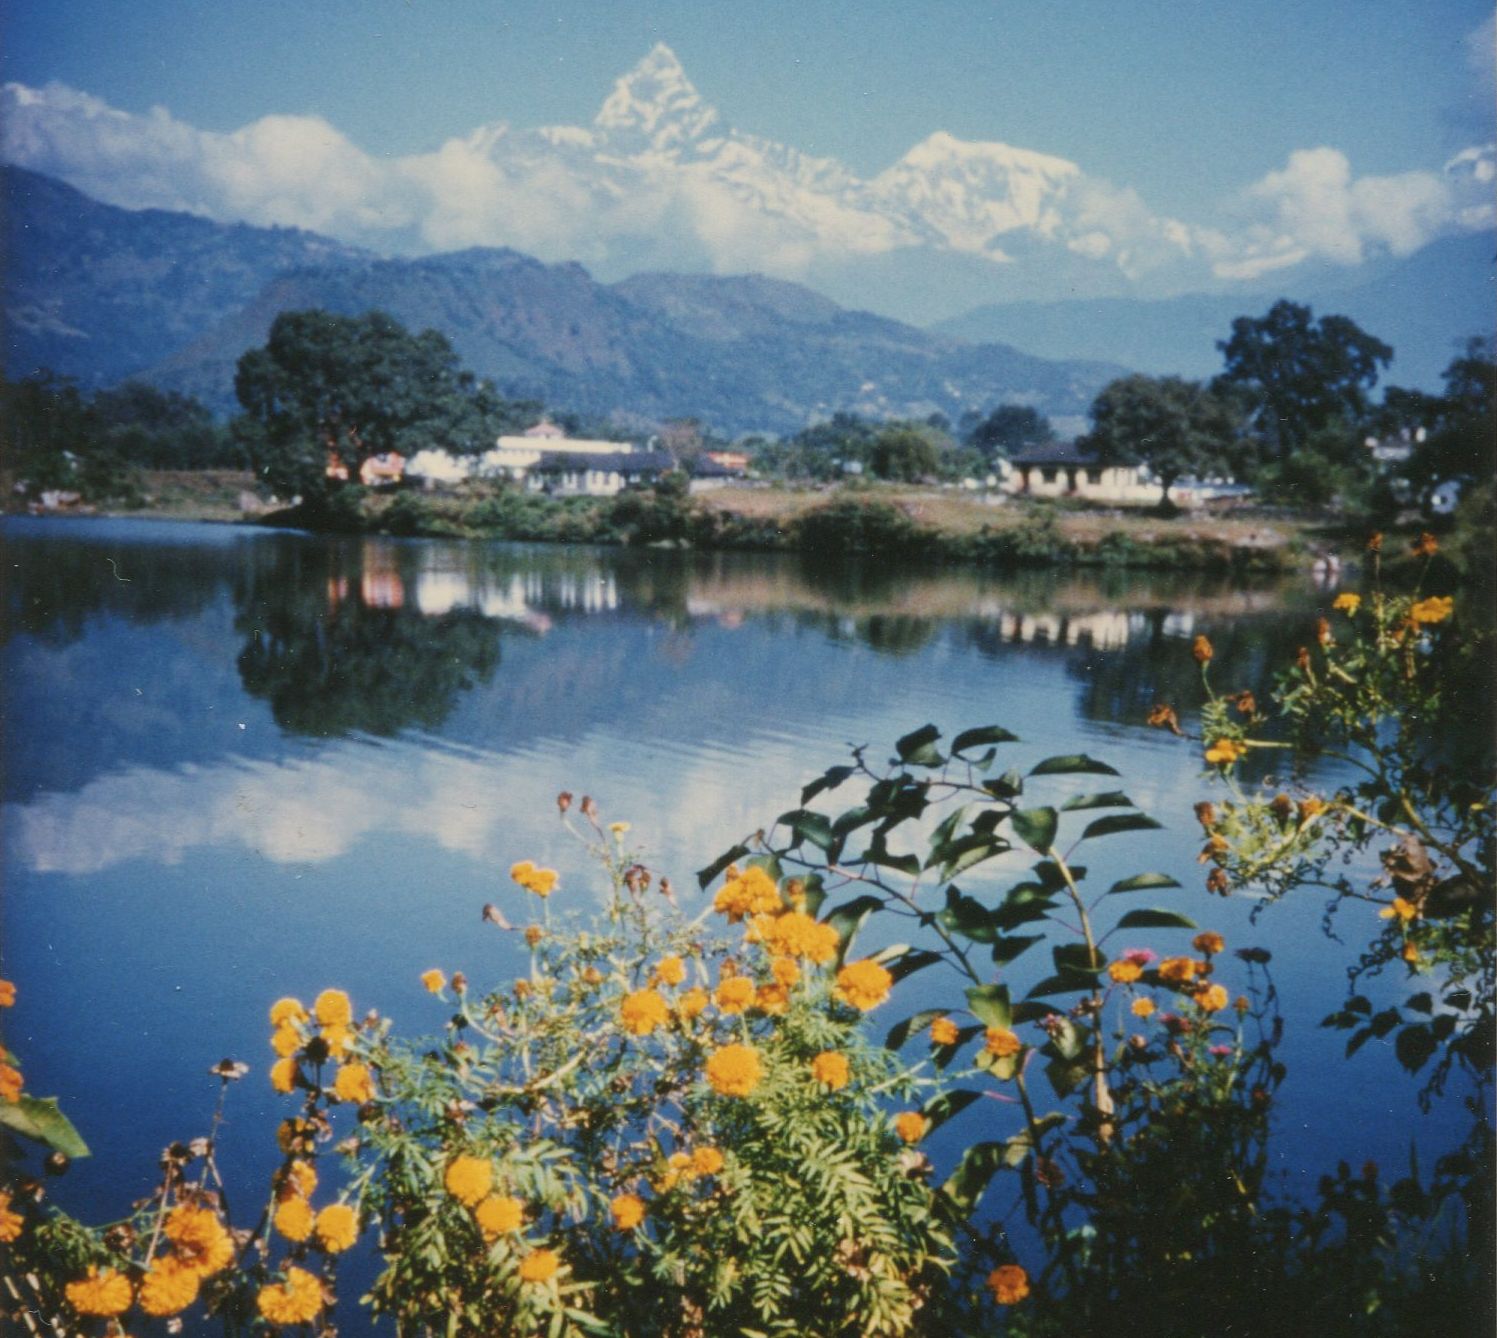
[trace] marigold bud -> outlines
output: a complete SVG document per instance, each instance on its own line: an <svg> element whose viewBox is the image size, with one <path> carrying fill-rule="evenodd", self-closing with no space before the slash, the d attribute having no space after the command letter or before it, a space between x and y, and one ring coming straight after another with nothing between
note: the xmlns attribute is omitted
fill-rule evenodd
<svg viewBox="0 0 1497 1338"><path fill-rule="evenodd" d="M1197 662L1203 665L1210 662L1213 657L1214 651L1211 643L1205 635L1197 635L1192 644L1192 655Z"/></svg>

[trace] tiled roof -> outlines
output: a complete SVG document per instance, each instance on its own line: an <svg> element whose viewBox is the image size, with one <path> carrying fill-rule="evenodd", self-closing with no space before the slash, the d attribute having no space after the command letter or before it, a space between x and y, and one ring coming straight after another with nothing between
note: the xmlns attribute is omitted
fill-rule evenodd
<svg viewBox="0 0 1497 1338"><path fill-rule="evenodd" d="M1079 466L1096 467L1099 462L1091 451L1082 449L1077 441L1058 441L1029 447L1011 458L1011 464L1018 466Z"/></svg>
<svg viewBox="0 0 1497 1338"><path fill-rule="evenodd" d="M579 473L591 471L632 475L666 472L674 468L674 459L665 452L638 451L629 453L603 454L577 454L557 453L544 456L531 470L537 473Z"/></svg>

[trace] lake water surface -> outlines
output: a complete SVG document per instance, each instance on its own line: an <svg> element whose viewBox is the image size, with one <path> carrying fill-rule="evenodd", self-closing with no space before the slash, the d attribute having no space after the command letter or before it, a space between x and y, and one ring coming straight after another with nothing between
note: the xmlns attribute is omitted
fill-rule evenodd
<svg viewBox="0 0 1497 1338"><path fill-rule="evenodd" d="M710 555L322 537L240 528L130 521L7 520L3 527L8 600L4 681L4 975L20 985L9 1033L34 1093L58 1095L96 1152L56 1187L59 1200L95 1219L117 1216L151 1185L160 1147L205 1131L215 1089L205 1070L227 1054L254 1066L232 1093L222 1151L232 1173L263 1177L275 1158L265 1009L274 998L339 985L413 1034L438 1029L444 1016L417 981L427 967L463 970L479 985L516 972L513 940L479 920L486 901L523 923L529 912L506 869L526 857L562 871L555 908L590 903L598 880L557 822L553 796L563 789L597 796L605 820L628 819L648 861L699 906L693 870L797 803L799 786L860 744L885 757L898 736L930 720L946 731L999 722L1022 738L1007 749L1022 768L1054 752L1086 752L1116 765L1132 798L1166 827L1098 844L1093 881L1153 868L1175 875L1188 890L1159 897L1230 940L1270 947L1289 1025L1278 1151L1287 1184L1310 1184L1339 1158L1405 1167L1412 1137L1434 1148L1461 1126L1452 1101L1425 1117L1387 1047L1369 1045L1349 1064L1339 1059L1345 1036L1316 1025L1344 996L1346 965L1371 926L1346 924L1346 947L1322 936L1318 898L1272 908L1252 927L1247 902L1205 895L1191 803L1209 793L1193 745L1141 725L1152 702L1194 705L1198 680L1189 638L1205 631L1245 687L1287 661L1333 593L1298 582L1247 587L1204 579L820 568L794 556ZM976 1137L1012 1133L1009 1109L982 1102L962 1119L990 1121ZM1159 949L1184 949L1188 933L1145 930L1134 937ZM874 1015L885 1026L920 1005L914 991ZM1019 994L1047 965L1023 958L1012 979ZM1088 786L1050 780L1056 798Z"/></svg>

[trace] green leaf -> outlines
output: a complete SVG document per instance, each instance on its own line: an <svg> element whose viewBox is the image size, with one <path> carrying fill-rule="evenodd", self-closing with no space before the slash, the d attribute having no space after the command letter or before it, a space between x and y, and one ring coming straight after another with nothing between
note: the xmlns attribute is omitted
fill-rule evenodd
<svg viewBox="0 0 1497 1338"><path fill-rule="evenodd" d="M1061 811L1065 812L1110 807L1132 807L1132 800L1121 791L1108 791L1083 794L1074 796L1061 805Z"/></svg>
<svg viewBox="0 0 1497 1338"><path fill-rule="evenodd" d="M1083 754L1055 756L1045 759L1032 768L1028 774L1032 777L1065 774L1087 774L1120 775L1116 768Z"/></svg>
<svg viewBox="0 0 1497 1338"><path fill-rule="evenodd" d="M854 937L870 914L882 908L883 903L880 898L870 895L862 895L838 907L823 918L823 922L833 927L838 936L839 946L836 956L837 964L841 964Z"/></svg>
<svg viewBox="0 0 1497 1338"><path fill-rule="evenodd" d="M1070 993L1086 992L1092 989L1095 982L1092 978L1069 973L1063 973L1044 978L1028 991L1025 999L1030 1000Z"/></svg>
<svg viewBox="0 0 1497 1338"><path fill-rule="evenodd" d="M1395 1053L1400 1063L1411 1072L1417 1072L1433 1055L1437 1048L1437 1043L1429 1027L1424 1024L1405 1026L1398 1034L1395 1040Z"/></svg>
<svg viewBox="0 0 1497 1338"><path fill-rule="evenodd" d="M985 1026L1007 1028L1012 1026L1012 1012L1008 988L1004 985L988 984L967 988L966 995L969 1009Z"/></svg>
<svg viewBox="0 0 1497 1338"><path fill-rule="evenodd" d="M821 874L813 873L803 876L802 881L805 912L814 917L819 914L826 897L826 892Z"/></svg>
<svg viewBox="0 0 1497 1338"><path fill-rule="evenodd" d="M1018 737L1000 726L984 726L966 730L958 734L952 742L951 748L953 755L963 753L970 748L1002 743L1019 742Z"/></svg>
<svg viewBox="0 0 1497 1338"><path fill-rule="evenodd" d="M749 854L749 846L737 844L710 864L697 872L699 886L704 889L729 865Z"/></svg>
<svg viewBox="0 0 1497 1338"><path fill-rule="evenodd" d="M1115 814L1096 819L1087 826L1080 839L1085 840L1113 834L1162 828L1162 824L1149 816L1141 813Z"/></svg>
<svg viewBox="0 0 1497 1338"><path fill-rule="evenodd" d="M995 799L1004 800L1015 798L1023 792L1023 776L1016 770L1011 769L997 778L984 782L981 788Z"/></svg>
<svg viewBox="0 0 1497 1338"><path fill-rule="evenodd" d="M896 750L900 761L907 764L931 767L939 767L946 760L934 745L940 737L940 730L933 723L927 725L904 736L897 741Z"/></svg>
<svg viewBox="0 0 1497 1338"><path fill-rule="evenodd" d="M1037 852L1043 854L1051 851L1058 826L1058 816L1055 809L1050 807L1042 807L1015 811L1011 816L1011 822L1016 835Z"/></svg>
<svg viewBox="0 0 1497 1338"><path fill-rule="evenodd" d="M994 1175L1006 1165L1006 1142L980 1142L969 1146L953 1174L942 1184L942 1191L962 1212L970 1214L975 1210Z"/></svg>
<svg viewBox="0 0 1497 1338"><path fill-rule="evenodd" d="M996 965L1002 966L1010 964L1031 946L1043 940L1044 935L1015 935L996 938L992 950L992 959Z"/></svg>
<svg viewBox="0 0 1497 1338"><path fill-rule="evenodd" d="M1151 872L1137 875L1117 882L1108 891L1107 895L1127 893L1136 891L1166 888L1178 888L1182 886L1177 880L1163 873Z"/></svg>
<svg viewBox="0 0 1497 1338"><path fill-rule="evenodd" d="M830 820L824 815L807 809L799 809L782 814L777 820L777 825L787 826L793 834L791 848L799 847L806 840L825 852L831 845L833 838Z"/></svg>
<svg viewBox="0 0 1497 1338"><path fill-rule="evenodd" d="M1005 1141L1004 1165L1011 1169L1018 1169L1034 1150L1034 1134L1029 1128L1025 1128ZM1041 1135L1065 1121L1065 1116L1060 1112L1049 1112L1035 1120L1036 1131Z"/></svg>
<svg viewBox="0 0 1497 1338"><path fill-rule="evenodd" d="M917 877L921 871L919 858L914 855L895 855L889 852L881 841L876 841L864 852L862 859L867 862L879 866L893 869L910 877Z"/></svg>
<svg viewBox="0 0 1497 1338"><path fill-rule="evenodd" d="M945 1009L926 1009L918 1012L894 1025L887 1034L884 1044L886 1049L897 1050L903 1047L912 1035L927 1028L931 1022L945 1015Z"/></svg>
<svg viewBox="0 0 1497 1338"><path fill-rule="evenodd" d="M1118 922L1117 928L1172 928L1193 929L1197 928L1196 923L1188 917L1177 912L1156 908L1130 910Z"/></svg>
<svg viewBox="0 0 1497 1338"><path fill-rule="evenodd" d="M948 844L943 852L944 862L941 874L943 879L949 879L972 867L1012 848L1009 842L1002 838L983 835L972 835Z"/></svg>
<svg viewBox="0 0 1497 1338"><path fill-rule="evenodd" d="M1046 1065L1045 1072L1057 1097L1063 1100L1090 1075L1090 1065L1084 1061L1054 1058Z"/></svg>
<svg viewBox="0 0 1497 1338"><path fill-rule="evenodd" d="M1056 945L1052 950L1052 957L1057 970L1063 972L1075 972L1094 973L1101 970L1105 963L1104 955L1097 949L1089 949L1085 943L1074 942Z"/></svg>
<svg viewBox="0 0 1497 1338"><path fill-rule="evenodd" d="M855 773L855 768L843 765L830 767L822 776L807 784L801 791L801 806L808 804L816 795L841 785Z"/></svg>
<svg viewBox="0 0 1497 1338"><path fill-rule="evenodd" d="M941 961L941 954L931 951L906 947L903 951L891 958L885 956L887 949L877 955L878 959L888 970L896 982L916 972Z"/></svg>
<svg viewBox="0 0 1497 1338"><path fill-rule="evenodd" d="M59 1110L57 1098L39 1098L24 1094L14 1102L0 1101L0 1124L13 1132L51 1147L55 1151L71 1159L89 1157L90 1150L68 1118Z"/></svg>
<svg viewBox="0 0 1497 1338"><path fill-rule="evenodd" d="M937 914L937 920L943 929L981 943L992 943L998 934L993 924L991 912L976 900L961 893L955 884L947 887L947 899L945 908Z"/></svg>
<svg viewBox="0 0 1497 1338"><path fill-rule="evenodd" d="M933 1129L946 1122L964 1110L980 1097L980 1092L969 1089L954 1089L934 1096L922 1106L921 1113L929 1123L929 1127Z"/></svg>

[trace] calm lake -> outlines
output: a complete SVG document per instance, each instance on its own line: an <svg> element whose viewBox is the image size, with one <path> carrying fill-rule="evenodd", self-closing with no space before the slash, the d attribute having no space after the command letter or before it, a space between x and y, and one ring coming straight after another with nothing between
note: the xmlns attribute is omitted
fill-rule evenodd
<svg viewBox="0 0 1497 1338"><path fill-rule="evenodd" d="M1022 738L1006 749L1023 768L1052 753L1085 751L1118 767L1129 795L1166 827L1098 843L1090 883L1148 869L1174 874L1187 890L1129 902L1177 907L1236 946L1270 947L1289 1025L1278 1150L1287 1186L1310 1185L1339 1158L1407 1167L1411 1138L1431 1151L1462 1127L1453 1099L1421 1116L1416 1086L1377 1042L1343 1064L1344 1035L1317 1026L1344 996L1346 966L1371 927L1347 911L1343 945L1323 936L1318 896L1272 908L1249 926L1250 903L1205 895L1192 802L1210 793L1195 745L1141 725L1155 700L1193 707L1198 680L1189 638L1207 632L1238 687L1262 687L1335 594L1302 581L1246 587L1198 577L890 571L873 565L828 567L793 556L693 554L315 537L245 528L136 521L11 519L2 526L6 575L3 974L20 986L8 1031L34 1093L59 1096L95 1152L55 1187L58 1200L95 1220L119 1216L151 1186L160 1147L205 1132L215 1093L208 1066L228 1054L254 1070L231 1094L222 1152L247 1207L276 1159L273 1125L290 1103L269 1093L266 1008L276 997L339 985L413 1034L438 1029L445 1015L417 981L427 967L462 970L481 986L519 969L515 938L479 921L486 901L523 924L530 912L506 870L526 857L562 871L553 911L593 904L598 880L555 818L561 789L597 796L604 820L627 819L646 859L699 908L694 870L798 802L799 787L861 743L881 759L898 736L930 720L947 732L998 722ZM984 1101L963 1116L994 1138L1018 1129L1010 1108ZM919 1006L928 972L873 1016L879 1032ZM1182 950L1190 934L1149 929L1113 943ZM1048 967L1037 952L1019 961L1011 982L1019 994ZM1056 798L1087 786L1064 776L1047 782Z"/></svg>

